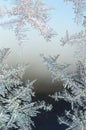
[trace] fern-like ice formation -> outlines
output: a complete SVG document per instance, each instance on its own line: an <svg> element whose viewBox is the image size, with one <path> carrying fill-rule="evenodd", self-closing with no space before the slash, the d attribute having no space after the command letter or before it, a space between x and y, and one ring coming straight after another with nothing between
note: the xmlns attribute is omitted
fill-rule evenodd
<svg viewBox="0 0 86 130"><path fill-rule="evenodd" d="M53 81L57 79L57 80L60 79L63 83L63 89L59 92L55 92L55 94L49 96L52 97L57 102L62 100L69 104L70 104L71 108L68 112L68 109L66 112L66 109L64 115L58 116L60 115L57 115L58 121L61 124L63 124L67 126L66 130L86 130L86 54L85 56L86 50L86 18L84 15L84 11L86 11L86 0L64 0L67 2L73 2L74 6L74 12L76 16L75 17L77 23L81 22L81 18L83 18L83 30L78 33L72 35L71 36L67 30L66 32L66 36L61 39L61 41L62 45L69 44L74 45L72 44L77 44L78 48L77 54L78 58L78 62L76 65L76 71L72 73L69 73L68 70L68 66L70 65L61 65L57 62L56 61L58 58L58 56L54 58L55 57L48 57L42 56L45 64L46 64L51 74L51 76Z"/></svg>
<svg viewBox="0 0 86 130"><path fill-rule="evenodd" d="M53 29L48 26L47 24L48 18L48 13L46 13L53 9L51 8L50 8L42 2L44 0L36 0L36 2L35 2L32 0L15 0L15 2L13 2L13 6L9 8L2 6L1 7L0 11L0 15L4 17L7 16L9 17L9 21L4 22L0 23L0 25L6 27L4 26L10 27L13 31L14 29L14 31L16 35L18 40L21 42L25 41L27 38L27 32L29 29L28 24L29 24L36 29L40 31L41 35L47 40L50 40L51 38L54 34Z"/></svg>
<svg viewBox="0 0 86 130"><path fill-rule="evenodd" d="M78 45L81 45L83 46L86 47L86 44L85 43L86 43L86 16L83 17L83 23L82 26L83 27L82 30L80 32L70 35L68 31L66 31L66 35L65 36L61 38L62 45L69 44L73 45L73 44L78 44ZM77 1L81 2L81 1L83 1L83 0L76 0L76 3ZM86 9L86 5L84 5ZM79 5L76 5L79 6ZM75 2L75 0L74 1ZM68 0L69 1L69 0ZM70 1L71 1L71 0Z"/></svg>
<svg viewBox="0 0 86 130"><path fill-rule="evenodd" d="M51 74L52 81L54 81L58 79L58 80L63 79L65 78L63 77L67 77L67 73L66 73L68 69L68 66L69 68L70 64L62 64L64 65L57 63L57 61L59 57L59 55L51 57L52 56L47 57L42 54L41 55L41 56L45 65L48 67L49 71Z"/></svg>
<svg viewBox="0 0 86 130"><path fill-rule="evenodd" d="M63 66L56 63L56 58L57 60L58 56L56 57L48 57L42 56L44 61L48 67L49 71L50 71L52 76L52 80L60 79L63 83L63 89L59 92L55 92L55 94L51 96L49 96L56 100L57 102L62 100L71 105L71 107L70 111L65 111L64 115L63 115L60 117L57 115L59 123L67 126L67 129L65 130L86 130L86 59L81 60L83 61L78 61L77 65L76 66L76 71L72 73L68 73L68 65L63 65Z"/></svg>
<svg viewBox="0 0 86 130"><path fill-rule="evenodd" d="M75 17L75 22L80 23L84 16L84 14L86 11L86 0L63 0L66 2L72 2L74 6L73 9L74 9Z"/></svg>
<svg viewBox="0 0 86 130"><path fill-rule="evenodd" d="M32 130L32 126L34 126L35 125L32 119L32 117L38 116L36 115L41 112L38 110L42 109L47 110L47 111L52 109L52 106L50 105L46 105L44 101L40 102L39 101L35 102L32 101L32 97L36 95L35 94L33 90L33 85L35 81L29 81L28 79L27 83L24 83L23 80L23 75L25 71L26 67L26 66L17 65L16 67L10 67L6 64L4 62L5 57L9 54L9 48L5 48L0 50L0 130L9 130L13 129L20 130Z"/></svg>
<svg viewBox="0 0 86 130"><path fill-rule="evenodd" d="M83 29L83 31L81 31L78 33L77 33L70 35L68 31L66 31L66 35L65 36L61 38L62 45L69 44L73 45L74 44L82 45L82 43L85 47L86 39L86 33Z"/></svg>
<svg viewBox="0 0 86 130"><path fill-rule="evenodd" d="M76 57L80 58L80 57L84 59L85 57L86 59L85 51L86 53L86 31L84 28L83 30L77 33L70 35L68 31L66 31L66 35L63 37L62 37L60 41L61 41L61 45L64 46L65 44L69 44L76 47L77 48L75 52ZM86 24L85 21L84 24L85 24ZM85 26L85 25L84 25L84 26Z"/></svg>
<svg viewBox="0 0 86 130"><path fill-rule="evenodd" d="M57 101L62 100L66 101L66 102L71 104L71 110L69 111L65 111L65 112L64 116L60 117L58 117L58 120L60 124L63 124L69 127L65 130L86 130L86 61L81 62L80 60L77 65L77 70L76 72L71 78L67 78L64 83L63 85L64 87L62 91L58 93L57 92L53 95L51 97L55 99Z"/></svg>

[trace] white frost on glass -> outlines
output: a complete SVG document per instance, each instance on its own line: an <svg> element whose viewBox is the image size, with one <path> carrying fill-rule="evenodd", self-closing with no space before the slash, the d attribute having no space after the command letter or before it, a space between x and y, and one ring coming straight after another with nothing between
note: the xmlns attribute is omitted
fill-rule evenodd
<svg viewBox="0 0 86 130"><path fill-rule="evenodd" d="M12 7L6 7L2 6L0 10L0 15L3 17L1 18L9 16L8 17L8 22L7 20L3 22L0 23L1 26L5 27L5 26L12 29L12 31L13 29L15 33L17 37L17 38L21 43L28 39L27 33L29 29L29 25L30 25L36 29L40 31L40 33L46 40L50 40L55 33L54 33L53 29L48 26L50 25L47 25L47 21L49 20L48 12L52 10L52 8L50 8L42 2L44 0L36 0L36 2L35 2L32 0L15 0L15 3L14 1L12 6L11 4Z"/></svg>
<svg viewBox="0 0 86 130"><path fill-rule="evenodd" d="M23 81L23 77L26 67L27 66L17 65L16 66L16 67L11 66L11 67L4 63L4 60L6 56L9 52L9 48L4 48L0 50L0 129L2 130L6 130L15 129L13 128L20 130L32 130L32 126L34 126L35 125L33 119L32 121L32 117L33 117L37 116L38 113L40 113L39 109L45 109L43 110L49 111L52 109L52 105L47 104L43 101L37 101L33 102L32 97L34 97L35 96L33 84L35 83L35 80L31 81L28 80L26 83Z"/></svg>
<svg viewBox="0 0 86 130"><path fill-rule="evenodd" d="M81 23L82 20L84 16L84 14L86 11L86 0L63 0L68 3L68 2L72 2L73 4L73 8L75 15L75 22L80 23Z"/></svg>

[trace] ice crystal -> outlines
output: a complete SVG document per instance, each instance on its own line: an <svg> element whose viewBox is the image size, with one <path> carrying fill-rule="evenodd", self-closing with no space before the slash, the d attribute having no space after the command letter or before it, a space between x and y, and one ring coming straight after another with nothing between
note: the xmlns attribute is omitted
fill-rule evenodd
<svg viewBox="0 0 86 130"><path fill-rule="evenodd" d="M82 18L83 18L84 14L85 11L86 13L86 0L63 0L66 2L72 2L74 6L73 9L74 9L75 17L75 21L78 23L80 23Z"/></svg>
<svg viewBox="0 0 86 130"><path fill-rule="evenodd" d="M9 21L1 23L0 24L1 26L5 26L9 27L14 30L14 31L16 35L18 40L22 42L27 39L27 32L29 28L28 29L28 24L29 24L36 29L40 31L41 35L47 40L50 40L51 38L54 34L53 29L48 26L47 23L48 19L48 15L47 12L53 9L51 8L50 8L41 1L43 0L36 0L36 2L35 2L32 0L15 0L15 2L13 6L9 8L5 7L2 7L0 10L1 17L2 16L7 16L9 17Z"/></svg>
<svg viewBox="0 0 86 130"><path fill-rule="evenodd" d="M62 40L60 40L62 44L61 45L65 46L63 45L68 44L76 46L76 48L77 48L75 52L77 55L75 55L79 57L78 58L82 57L80 58L86 58L85 54L86 50L86 31L84 28L83 30L77 33L70 35L68 31L66 31L66 35L65 36L60 39ZM85 27L85 20L83 24ZM81 50L82 47L82 52Z"/></svg>
<svg viewBox="0 0 86 130"><path fill-rule="evenodd" d="M69 104L70 104L71 107L69 111L65 111L64 115L58 116L60 115L57 115L59 123L67 126L67 129L65 130L86 130L86 54L85 56L86 50L86 17L82 14L82 12L84 8L86 12L86 1L80 0L65 0L74 3L74 8L76 16L76 19L78 23L80 19L80 18L84 16L83 25L84 29L81 31L72 35L71 36L67 30L66 32L66 36L62 38L61 37L61 41L62 45L69 44L73 45L73 44L78 46L77 50L78 62L76 65L76 71L72 73L69 73L68 70L69 65L63 64L63 65L58 63L56 60L57 60L59 55L58 54L55 58L50 56L51 57L48 57L42 56L45 64L47 65L49 70L51 74L52 79L53 81L56 80L60 79L62 81L63 85L63 89L59 92L55 92L55 94L53 95L48 95L51 97L57 102L62 100Z"/></svg>
<svg viewBox="0 0 86 130"><path fill-rule="evenodd" d="M58 120L60 124L63 124L67 126L67 129L65 130L86 130L86 59L79 60L77 64L76 65L76 71L72 73L69 73L68 70L69 65L61 65L55 61L57 60L59 55L58 55L55 57L48 57L48 58L42 55L44 62L48 67L48 68L51 73L51 75L53 80L56 79L58 80L60 77L60 79L63 83L63 89L59 92L55 92L55 94L53 95L49 95L49 97L51 97L57 101L57 102L62 100L70 104L71 108L70 107L70 111L67 111L63 114L65 115L58 116ZM79 35L74 36L76 37Z"/></svg>
<svg viewBox="0 0 86 130"><path fill-rule="evenodd" d="M60 124L63 124L69 127L65 130L86 130L86 61L81 62L80 60L77 65L77 69L76 71L70 78L68 77L63 80L63 87L64 87L62 91L60 92L55 92L55 94L51 96L49 96L56 100L57 101L63 100L66 101L66 102L71 104L71 108L70 112L66 111L64 115L63 117L63 114L60 118L58 115L58 120Z"/></svg>
<svg viewBox="0 0 86 130"><path fill-rule="evenodd" d="M62 116L63 117L58 117L58 122L59 120L60 124L64 124L68 126L69 127L65 130L83 130L83 126L82 123L81 123L79 118L72 114L68 111L65 111L65 115L68 117ZM70 121L71 119L72 121L73 122Z"/></svg>
<svg viewBox="0 0 86 130"><path fill-rule="evenodd" d="M29 81L29 80L26 82L23 81L23 75L25 71L26 67L27 66L17 65L14 68L13 66L9 67L5 62L4 64L4 59L5 57L8 53L9 49L7 48L4 49L0 50L0 60L1 58L0 67L0 129L3 130L9 130L13 129L24 130L32 130L32 126L34 126L35 125L32 119L32 117L38 116L36 115L41 112L39 110L39 109L43 109L47 111L51 110L52 108L52 106L50 105L46 105L44 101L38 102L40 101L37 101L33 102L32 97L35 96L33 84L35 83L35 79L34 81Z"/></svg>
<svg viewBox="0 0 86 130"><path fill-rule="evenodd" d="M68 31L66 31L66 35L62 38L61 39L62 45L69 44L73 45L74 44L79 44L77 45L82 44L80 45L84 44L85 46L86 38L86 33L83 29L83 31L81 31L78 33L77 33L70 35Z"/></svg>
<svg viewBox="0 0 86 130"><path fill-rule="evenodd" d="M86 0L64 0L67 2L73 2L74 6L74 11L76 15L75 18L76 16L76 20L78 24L83 16L83 21L82 19L83 23L82 25L83 27L81 31L71 35L68 31L66 31L66 35L65 36L61 38L61 41L62 45L69 44L73 45L77 45L77 50L76 51L78 58L86 58L85 54L86 50L86 15L85 17L86 9ZM82 47L82 52L81 50Z"/></svg>
<svg viewBox="0 0 86 130"><path fill-rule="evenodd" d="M59 55L51 57L52 56L47 57L43 55L41 55L43 59L44 63L48 68L50 73L51 73L52 81L56 80L57 79L62 79L67 76L65 75L67 70L69 66L69 64L62 64L64 65L57 63L57 59L59 58Z"/></svg>

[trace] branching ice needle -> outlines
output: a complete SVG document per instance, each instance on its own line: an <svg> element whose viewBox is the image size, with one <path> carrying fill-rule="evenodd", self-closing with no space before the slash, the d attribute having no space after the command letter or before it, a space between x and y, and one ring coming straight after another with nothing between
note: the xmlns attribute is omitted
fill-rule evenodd
<svg viewBox="0 0 86 130"><path fill-rule="evenodd" d="M33 0L15 0L15 6L11 9L6 9L6 7L3 7L1 10L1 15L4 16L9 16L9 21L7 22L0 23L0 25L1 25L5 27L5 26L11 28L13 31L14 29L15 35L16 33L17 38L21 43L22 41L27 39L27 33L26 35L28 28L29 24L30 25L36 29L39 30L41 35L47 40L51 40L51 39L55 34L52 28L50 28L47 24L48 18L48 14L46 13L53 9L51 8L50 8L43 3L42 4L42 0L36 0L36 2L33 2ZM24 29L27 28L26 30Z"/></svg>

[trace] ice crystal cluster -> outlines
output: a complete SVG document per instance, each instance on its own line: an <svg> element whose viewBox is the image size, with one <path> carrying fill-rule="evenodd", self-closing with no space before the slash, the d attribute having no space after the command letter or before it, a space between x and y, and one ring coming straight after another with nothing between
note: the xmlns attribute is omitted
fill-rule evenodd
<svg viewBox="0 0 86 130"><path fill-rule="evenodd" d="M85 53L86 51L86 17L85 15L83 19L82 30L77 33L73 34L70 34L68 30L66 31L66 35L65 36L61 38L60 43L61 41L61 45L65 46L63 45L68 44L73 45L77 47L76 52L75 56L76 54L78 57L79 58L85 59L86 57ZM81 50L82 47L82 52Z"/></svg>
<svg viewBox="0 0 86 130"><path fill-rule="evenodd" d="M71 74L67 72L67 68L64 66L66 65L62 66L58 65L60 64L56 64L56 59L55 61L53 57L53 62L51 62L52 60L52 58L48 59L50 58L43 57L44 61L48 67L49 70L54 77L52 77L56 80L61 79L63 83L63 89L59 92L55 92L55 94L51 96L49 96L56 100L57 101L63 100L71 105L71 109L68 111L65 110L64 116L63 114L62 117L59 117L58 115L58 120L60 124L63 124L67 126L68 128L65 130L86 130L86 60L80 61L79 60L76 67L76 71L75 72ZM66 69L66 71L64 70Z"/></svg>
<svg viewBox="0 0 86 130"><path fill-rule="evenodd" d="M54 100L58 102L62 100L71 105L69 110L65 110L64 114L60 115L60 117L57 113L57 117L59 124L63 124L63 125L67 126L66 130L86 130L86 18L84 15L83 11L86 11L86 1L84 0L64 0L67 2L73 2L74 4L74 11L76 15L76 20L78 24L79 23L82 16L83 18L83 25L82 23L83 28L80 32L70 35L68 30L67 32L66 30L66 34L63 38L62 36L60 43L61 42L63 46L66 44L76 45L78 46L77 51L78 49L77 54L75 51L75 54L79 57L77 57L78 59L76 65L76 69L73 73L69 72L69 69L71 65L61 64L60 65L58 61L57 60L59 56L59 55L55 57L50 57L52 56L47 57L43 55L42 55L44 63L46 64L51 74L51 76L53 81L56 80L60 79L62 81L63 85L63 89L59 92L55 92L54 95L50 95L48 96L54 99Z"/></svg>
<svg viewBox="0 0 86 130"><path fill-rule="evenodd" d="M64 88L62 92L60 92L56 95L52 96L57 100L62 99L71 104L71 110L65 112L65 116L59 117L58 118L58 119L60 123L61 124L65 124L69 127L68 128L67 130L86 130L86 61L82 63L82 62L79 61L78 66L77 64L77 69L76 74L69 79L69 78L67 79L65 85L64 83Z"/></svg>
<svg viewBox="0 0 86 130"><path fill-rule="evenodd" d="M13 6L9 8L10 5L5 7L3 6L1 6L0 11L0 15L4 17L7 17L8 15L8 21L1 22L0 25L6 27L4 26L11 28L13 31L14 29L15 35L16 33L17 38L21 43L27 39L28 37L27 38L27 33L29 29L29 25L30 25L36 29L40 31L41 35L47 40L50 40L51 38L54 34L53 29L48 26L47 23L48 19L49 19L47 11L48 12L53 9L51 8L50 8L42 2L44 0L36 0L36 2L35 2L32 0L14 0L13 5Z"/></svg>
<svg viewBox="0 0 86 130"><path fill-rule="evenodd" d="M86 40L86 16L84 16L83 19L82 30L79 32L72 35L71 36L67 30L66 33L65 38L64 36L61 40L63 46L64 45L68 43L74 44L78 43L78 45L81 44L85 44Z"/></svg>
<svg viewBox="0 0 86 130"><path fill-rule="evenodd" d="M38 116L36 115L41 112L38 110L42 109L47 110L45 111L51 110L52 106L50 105L46 105L44 101L38 102L40 101L33 102L32 97L36 95L35 94L33 90L33 84L35 83L35 79L34 81L30 81L28 80L25 84L23 80L23 75L25 71L26 67L27 66L17 65L15 66L17 67L9 67L4 61L5 57L9 54L9 48L4 48L0 50L0 130L10 130L14 129L19 130L32 130L32 126L34 126L35 125L32 119L32 117Z"/></svg>

